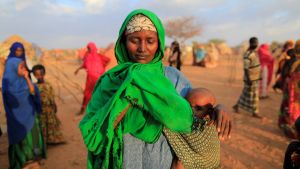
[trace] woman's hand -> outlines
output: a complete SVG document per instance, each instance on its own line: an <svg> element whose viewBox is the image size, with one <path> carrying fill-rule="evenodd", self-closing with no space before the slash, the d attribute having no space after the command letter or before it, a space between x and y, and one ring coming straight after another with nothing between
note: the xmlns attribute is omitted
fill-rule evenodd
<svg viewBox="0 0 300 169"><path fill-rule="evenodd" d="M29 72L26 70L24 70L23 73L23 77L26 79L30 78L29 77Z"/></svg>
<svg viewBox="0 0 300 169"><path fill-rule="evenodd" d="M227 112L226 108L222 104L218 104L215 108L215 111L213 117L214 123L215 123L217 128L218 134L220 140L224 140L231 137L230 135L232 130L232 116Z"/></svg>
<svg viewBox="0 0 300 169"><path fill-rule="evenodd" d="M29 78L29 74L26 68L25 63L24 61L20 63L18 67L18 75L25 78L25 79Z"/></svg>
<svg viewBox="0 0 300 169"><path fill-rule="evenodd" d="M18 74L20 77L24 77L26 80L27 84L29 88L30 93L33 94L35 93L35 89L33 84L32 83L30 78L29 77L29 73L27 69L26 70L26 65L24 61L23 61L19 64L18 69Z"/></svg>

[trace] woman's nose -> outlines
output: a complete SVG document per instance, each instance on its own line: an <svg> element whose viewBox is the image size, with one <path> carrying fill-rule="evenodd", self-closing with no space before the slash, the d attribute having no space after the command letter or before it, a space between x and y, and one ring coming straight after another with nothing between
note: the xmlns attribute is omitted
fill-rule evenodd
<svg viewBox="0 0 300 169"><path fill-rule="evenodd" d="M138 52L145 52L146 48L146 44L143 40L139 45L138 50Z"/></svg>

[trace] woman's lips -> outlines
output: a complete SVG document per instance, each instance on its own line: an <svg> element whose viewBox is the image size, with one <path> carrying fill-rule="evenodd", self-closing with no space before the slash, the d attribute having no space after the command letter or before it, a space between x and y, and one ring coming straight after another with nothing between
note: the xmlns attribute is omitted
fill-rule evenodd
<svg viewBox="0 0 300 169"><path fill-rule="evenodd" d="M145 55L135 55L135 58L139 60L144 60L148 57Z"/></svg>

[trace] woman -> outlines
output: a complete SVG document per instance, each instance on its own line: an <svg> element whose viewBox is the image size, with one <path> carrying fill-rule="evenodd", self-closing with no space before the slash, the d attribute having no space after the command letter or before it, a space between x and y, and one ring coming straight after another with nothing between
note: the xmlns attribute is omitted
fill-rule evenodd
<svg viewBox="0 0 300 169"><path fill-rule="evenodd" d="M258 110L259 103L259 99L258 82L260 79L260 67L259 58L258 58L256 53L256 49L258 46L258 40L256 37L252 37L249 41L249 47L245 54L244 55L244 87L241 95L237 103L233 108L236 113L240 112L239 111L239 107L251 113L253 117L258 118L263 118L258 114L259 112L259 108Z"/></svg>
<svg viewBox="0 0 300 169"><path fill-rule="evenodd" d="M287 137L295 138L295 131L293 127L293 125L295 121L300 115L300 85L299 87L300 81L300 40L298 40L295 45L294 49L292 49L287 52L291 58L290 60L285 63L285 67L287 67L288 64L290 69L284 68L285 72L289 72L285 80L283 87L283 96L281 105L280 110L279 121L279 125L283 130Z"/></svg>
<svg viewBox="0 0 300 169"><path fill-rule="evenodd" d="M204 48L204 45L200 44L196 45L198 44L195 44L193 52L193 56L194 62L193 60L193 65L204 67L205 67L205 60L206 52Z"/></svg>
<svg viewBox="0 0 300 169"><path fill-rule="evenodd" d="M270 84L272 80L273 70L274 63L274 59L270 53L268 44L263 44L259 47L258 52L258 54L262 71L262 79L260 82L260 98L263 99L268 98L268 89Z"/></svg>
<svg viewBox="0 0 300 169"><path fill-rule="evenodd" d="M283 86L285 81L285 77L282 76L283 68L286 62L290 60L291 59L289 55L287 53L288 50L293 49L294 45L294 41L293 40L289 40L284 44L281 55L279 57L277 62L278 62L277 70L275 75L276 81L274 85L273 84L273 88L276 92L276 89L283 90Z"/></svg>
<svg viewBox="0 0 300 169"><path fill-rule="evenodd" d="M96 45L92 42L89 42L87 46L87 50L88 50L85 55L83 60L83 64L75 71L75 75L77 75L80 69L86 69L87 73L87 77L86 84L84 92L84 96L81 108L78 114L77 112L77 116L83 114L89 101L90 101L94 87L97 81L101 75L105 72L105 68L109 62L111 60L110 59L103 55L97 53L97 49Z"/></svg>
<svg viewBox="0 0 300 169"><path fill-rule="evenodd" d="M15 42L10 49L10 53L6 62L2 84L3 100L4 106L6 113L9 144L9 164L11 169L20 169L24 167L37 167L40 165L35 161L41 158L45 158L45 149L42 134L39 126L39 122L37 113L41 112L41 106L39 92L36 86L34 86L30 79L29 74L26 68L25 59L25 49L21 43Z"/></svg>
<svg viewBox="0 0 300 169"><path fill-rule="evenodd" d="M171 55L169 59L169 63L171 67L174 63L175 64L177 69L180 70L181 68L181 52L179 43L177 41L173 41L175 42L172 42L171 47Z"/></svg>
<svg viewBox="0 0 300 169"><path fill-rule="evenodd" d="M116 43L115 50L116 57L119 65L110 70L101 77L96 86L91 100L87 108L87 113L80 123L80 127L84 141L88 149L88 168L170 168L173 158L170 147L162 133L164 125L173 131L182 132L191 132L193 123L192 110L187 101L177 93L173 84L179 82L177 86L182 94L187 92L186 86L182 84L182 79L178 78L177 74L172 73L174 69L165 71L161 61L163 56L164 46L164 29L162 24L158 17L153 13L149 11L140 9L130 13L125 20L120 30L118 39ZM223 110L219 117L228 121L228 116L223 116ZM169 74L171 81L166 78L164 74ZM177 104L173 104L175 99Z"/></svg>

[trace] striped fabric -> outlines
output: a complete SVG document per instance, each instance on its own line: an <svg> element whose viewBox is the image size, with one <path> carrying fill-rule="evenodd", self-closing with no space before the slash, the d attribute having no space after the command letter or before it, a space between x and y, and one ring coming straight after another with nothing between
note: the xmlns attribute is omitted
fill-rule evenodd
<svg viewBox="0 0 300 169"><path fill-rule="evenodd" d="M252 81L257 81L261 79L261 69L259 59L255 51L254 52L248 51L245 54L243 59L244 63L244 69L248 71L249 73L249 77L245 77L244 75L244 80L248 80L248 78Z"/></svg>
<svg viewBox="0 0 300 169"><path fill-rule="evenodd" d="M244 83L244 87L241 95L238 102L238 107L244 109L244 110L254 114L254 113L258 113L259 103L259 94L258 85L258 81L254 81L256 82L252 82L252 84L250 85L246 83Z"/></svg>

